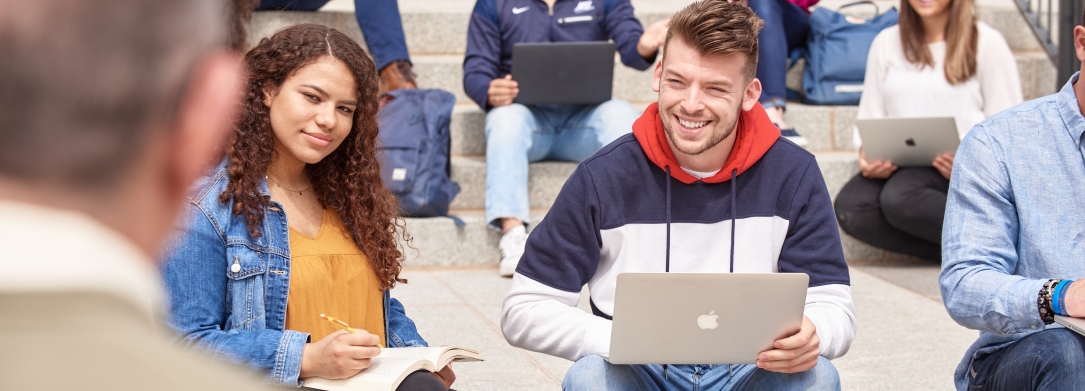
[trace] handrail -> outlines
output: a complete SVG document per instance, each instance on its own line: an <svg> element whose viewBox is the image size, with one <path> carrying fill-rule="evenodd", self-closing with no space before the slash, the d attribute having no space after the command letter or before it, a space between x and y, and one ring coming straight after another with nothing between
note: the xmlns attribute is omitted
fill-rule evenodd
<svg viewBox="0 0 1085 391"><path fill-rule="evenodd" d="M1085 0L1058 0L1057 5L1058 9L1056 18L1055 0L1014 0L1015 3L1053 63L1057 68L1055 89L1059 90L1073 74L1080 69L1081 63L1078 61L1073 43L1073 27L1082 24L1082 12L1085 7Z"/></svg>

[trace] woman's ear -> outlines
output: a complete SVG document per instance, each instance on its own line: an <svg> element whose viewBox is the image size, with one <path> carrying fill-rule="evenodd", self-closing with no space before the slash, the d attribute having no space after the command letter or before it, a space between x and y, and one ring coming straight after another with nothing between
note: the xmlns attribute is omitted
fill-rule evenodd
<svg viewBox="0 0 1085 391"><path fill-rule="evenodd" d="M264 98L262 102L265 106L270 108L270 102L277 94L279 90L270 83L266 83L263 89Z"/></svg>

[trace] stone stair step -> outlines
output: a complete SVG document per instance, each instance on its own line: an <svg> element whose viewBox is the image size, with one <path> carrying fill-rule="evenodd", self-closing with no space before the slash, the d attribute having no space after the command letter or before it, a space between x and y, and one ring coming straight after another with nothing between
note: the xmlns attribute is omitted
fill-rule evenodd
<svg viewBox="0 0 1085 391"><path fill-rule="evenodd" d="M412 247L402 246L406 260L404 267L435 266L497 265L500 260L498 245L501 234L487 225L483 210L459 209L452 209L449 214L460 218L466 223L464 227L457 226L453 220L443 217L419 218L405 218L407 230L413 238ZM541 221L547 209L532 210L531 214L533 221Z"/></svg>
<svg viewBox="0 0 1085 391"><path fill-rule="evenodd" d="M411 54L463 54L466 47L469 20L475 1L444 0L438 1L429 0L413 1L399 1L400 13L408 48ZM320 23L352 33L359 42L363 42L361 31L355 18L353 2L334 0L319 11L315 12L294 12L264 11L256 12L249 28L250 43L258 42L259 38L269 36L281 28L298 23ZM637 18L646 26L658 20L667 18L689 2L685 1L638 0L633 2Z"/></svg>
<svg viewBox="0 0 1085 391"><path fill-rule="evenodd" d="M463 56L458 54L452 55L424 55L412 56L413 70L418 75L417 80L420 87L427 88L439 88L450 92L457 96L457 103L464 104L476 104L465 93L463 85ZM631 102L650 102L656 100L656 93L652 91L651 85L652 77L651 69L644 71L640 71L624 66L616 56L615 63L612 96Z"/></svg>
<svg viewBox="0 0 1085 391"><path fill-rule="evenodd" d="M465 1L453 1L443 6L422 5L416 2L401 2L401 12L406 36L420 85L426 88L440 88L454 93L460 103L472 102L463 91L462 73L463 51L466 46L467 21L474 3ZM984 0L977 12L981 19L1001 32L1015 53L1022 80L1023 97L1028 100L1055 92L1055 68L1048 58L1025 21L1010 0ZM317 23L336 27L348 32L365 45L353 13L353 4L334 1L321 12L304 12L261 11L255 14L249 28L249 40L254 43L282 28L297 23ZM637 71L622 65L616 57L613 96L632 102L649 102L655 100L655 95L651 90L651 75L649 71ZM647 10L636 13L644 25L665 18L683 5L676 1L665 2L643 0L634 5ZM788 75L788 86L793 89L801 89L801 65L792 68ZM830 8L838 8L842 4L840 0L828 0L819 5ZM850 12L861 14L867 12L866 7L853 7ZM894 6L898 2L878 0L882 7Z"/></svg>
<svg viewBox="0 0 1085 391"><path fill-rule="evenodd" d="M438 54L463 53L466 46L466 33L471 12L476 2L460 0L400 0L399 5L408 47L412 54ZM1024 18L1017 9L1012 0L978 0L975 9L980 20L999 30L1013 50L1038 50L1042 48ZM296 23L325 21L332 22L327 25L354 32L359 38L361 34L353 15L354 6L352 1L333 0L316 14L342 14L333 18L316 20L302 12L258 12L252 24L253 36L260 37L269 35L279 28ZM685 0L633 0L635 14L645 27L652 22L666 18L690 2ZM823 0L817 6L835 9L854 0ZM882 11L894 6L899 9L899 0L875 0ZM868 7L851 7L845 13L867 16L873 10Z"/></svg>
<svg viewBox="0 0 1085 391"><path fill-rule="evenodd" d="M459 182L462 190L449 213L465 220L466 227L457 227L449 218L407 218L407 227L414 239L413 245L418 251L407 249L408 266L489 265L496 264L500 258L496 248L501 234L487 226L484 214L485 162L479 157L453 157L453 179ZM536 223L542 220L564 182L575 167L575 163L559 162L541 162L531 164L529 184L532 203L532 220ZM844 184L858 172L857 157L853 152L822 152L815 155L829 192L834 198ZM871 247L841 232L845 257L850 261L876 261L902 259L907 257Z"/></svg>
<svg viewBox="0 0 1085 391"><path fill-rule="evenodd" d="M485 209L486 171L486 160L480 156L452 156L452 180L459 184L461 190L450 206L453 209ZM543 161L530 164L528 184L530 204L530 208L550 208L565 182L576 168L577 162ZM829 193L835 197L844 184L858 172L858 159L855 152L822 152L814 153L825 180Z"/></svg>
<svg viewBox="0 0 1085 391"><path fill-rule="evenodd" d="M835 150L850 151L854 150L852 139L852 130L858 106L815 106L791 102L785 115L788 123L796 128L808 141L807 149L813 151L831 151ZM486 148L485 131L485 113L475 104L461 104L454 107L451 123L451 152L456 155L485 155ZM639 110L643 110L648 104L633 104Z"/></svg>
<svg viewBox="0 0 1085 391"><path fill-rule="evenodd" d="M449 208L458 209L485 209L486 174L487 170L485 158L478 156L453 156L451 179L459 184L461 191L453 201ZM564 183L576 168L578 163L553 161L544 161L529 164L528 192L531 208L548 208L552 205Z"/></svg>

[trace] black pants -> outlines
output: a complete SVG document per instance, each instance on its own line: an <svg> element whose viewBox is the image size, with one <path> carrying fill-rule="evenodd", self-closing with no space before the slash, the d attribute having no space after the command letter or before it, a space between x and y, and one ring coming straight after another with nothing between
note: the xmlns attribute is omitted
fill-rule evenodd
<svg viewBox="0 0 1085 391"><path fill-rule="evenodd" d="M888 180L868 179L859 174L849 181L840 192L835 202L836 216L842 230L860 241L884 249L930 260L941 261L941 238L949 181L932 167L899 168Z"/></svg>
<svg viewBox="0 0 1085 391"><path fill-rule="evenodd" d="M427 371L421 370L412 373L403 380L396 391L448 391L441 382Z"/></svg>
<svg viewBox="0 0 1085 391"><path fill-rule="evenodd" d="M419 370L411 373L400 383L396 390L399 391L454 391L445 388L441 382L427 371L423 370ZM311 388L303 387L303 389L310 390L316 390Z"/></svg>

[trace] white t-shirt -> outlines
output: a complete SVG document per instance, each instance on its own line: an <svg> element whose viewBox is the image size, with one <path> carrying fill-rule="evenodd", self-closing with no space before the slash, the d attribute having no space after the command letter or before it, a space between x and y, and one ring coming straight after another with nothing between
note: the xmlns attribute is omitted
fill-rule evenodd
<svg viewBox="0 0 1085 391"><path fill-rule="evenodd" d="M946 45L945 41L928 44L935 66L921 68L906 59L901 42L899 26L888 27L876 36L869 51L862 95L859 106L857 118L862 119L878 118L951 116L955 118L958 131L961 138L975 125L988 117L1023 102L1021 85L1015 59L1009 47L999 32L982 22L978 22L977 67L976 74L966 82L955 85L949 84L944 75ZM856 128L853 133L854 144L857 149L862 145Z"/></svg>
<svg viewBox="0 0 1085 391"><path fill-rule="evenodd" d="M695 171L688 169L684 167L681 167L682 170L691 175L698 178L698 179L702 179L710 177L715 175L721 170L717 170L712 172L703 172Z"/></svg>

